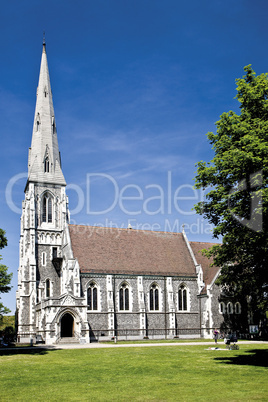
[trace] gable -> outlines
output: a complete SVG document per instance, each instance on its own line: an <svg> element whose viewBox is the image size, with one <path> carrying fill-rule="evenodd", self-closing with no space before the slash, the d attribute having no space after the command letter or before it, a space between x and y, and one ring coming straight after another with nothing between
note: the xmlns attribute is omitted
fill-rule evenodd
<svg viewBox="0 0 268 402"><path fill-rule="evenodd" d="M196 260L198 264L202 266L203 274L203 279L204 281L206 286L211 284L216 275L219 273L220 269L219 267L210 265L213 263L213 258L207 258L206 256L202 255L201 250L210 248L217 243L199 242L189 242L193 252Z"/></svg>

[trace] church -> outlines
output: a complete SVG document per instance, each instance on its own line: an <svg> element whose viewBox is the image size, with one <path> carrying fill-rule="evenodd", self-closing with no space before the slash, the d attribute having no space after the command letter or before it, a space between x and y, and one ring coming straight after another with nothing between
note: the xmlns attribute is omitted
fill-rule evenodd
<svg viewBox="0 0 268 402"><path fill-rule="evenodd" d="M28 156L28 176L22 208L20 236L20 258L18 272L18 287L16 295L17 319L17 340L22 343L35 342L40 339L47 344L66 342L88 343L98 340L125 339L184 338L210 337L214 328L220 328L226 315L238 317L241 312L241 306L224 296L215 281L220 272L219 268L210 266L211 262L199 252L203 249L211 247L210 243L190 242L185 232L175 233L76 225L71 225L65 188L66 184L61 163L45 43L43 47L34 118L31 147Z"/></svg>

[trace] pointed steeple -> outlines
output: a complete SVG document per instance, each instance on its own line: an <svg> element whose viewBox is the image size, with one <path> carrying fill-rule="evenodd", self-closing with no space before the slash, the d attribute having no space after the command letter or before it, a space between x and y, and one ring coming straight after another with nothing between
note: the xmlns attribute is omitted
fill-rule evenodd
<svg viewBox="0 0 268 402"><path fill-rule="evenodd" d="M66 185L66 183L61 168L61 163L57 135L56 126L50 81L49 74L46 50L46 44L44 39L39 79L33 128L31 148L29 149L28 168L28 182L48 183L55 184Z"/></svg>

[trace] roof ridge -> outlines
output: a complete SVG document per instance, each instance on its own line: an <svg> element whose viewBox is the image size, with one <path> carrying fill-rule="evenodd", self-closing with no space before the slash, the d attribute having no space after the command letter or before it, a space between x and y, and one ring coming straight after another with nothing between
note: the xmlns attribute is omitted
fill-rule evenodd
<svg viewBox="0 0 268 402"><path fill-rule="evenodd" d="M197 241L190 241L188 242L193 243L198 244L196 243L201 244L214 244L217 245L215 244L220 244L222 243L211 242Z"/></svg>
<svg viewBox="0 0 268 402"><path fill-rule="evenodd" d="M183 233L179 232L175 232L163 231L139 229L118 227L100 226L89 225L77 224L70 224L67 226L70 226L75 227L75 226L79 227L88 228L112 230L123 231L127 231L132 232L130 231L137 232L156 233L163 234L176 235L180 235Z"/></svg>

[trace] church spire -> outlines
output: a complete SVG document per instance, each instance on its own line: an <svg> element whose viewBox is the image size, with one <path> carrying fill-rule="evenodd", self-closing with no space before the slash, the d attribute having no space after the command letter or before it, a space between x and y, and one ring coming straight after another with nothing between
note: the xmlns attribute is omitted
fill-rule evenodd
<svg viewBox="0 0 268 402"><path fill-rule="evenodd" d="M28 182L34 182L67 185L66 184L61 168L60 154L59 152L55 118L50 81L47 58L45 36L43 39L43 47L37 94L33 128L31 148L29 149L28 168Z"/></svg>

